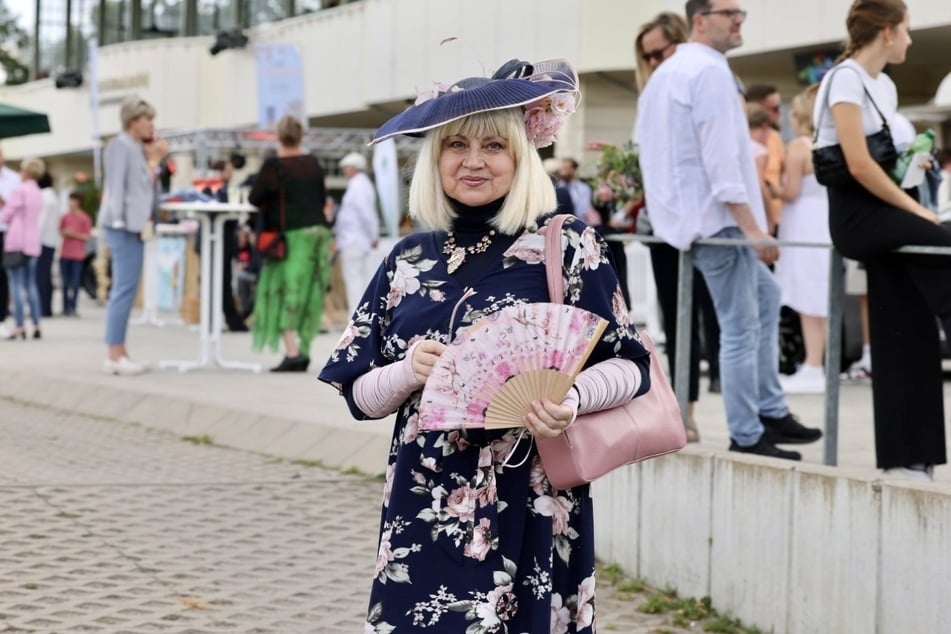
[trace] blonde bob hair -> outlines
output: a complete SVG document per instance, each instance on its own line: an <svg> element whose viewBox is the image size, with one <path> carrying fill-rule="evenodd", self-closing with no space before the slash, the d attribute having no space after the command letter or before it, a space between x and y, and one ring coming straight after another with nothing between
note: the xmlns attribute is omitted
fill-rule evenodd
<svg viewBox="0 0 951 634"><path fill-rule="evenodd" d="M418 154L409 192L409 207L411 216L434 230L449 230L456 215L443 189L438 165L444 141L451 136L500 137L508 141L508 150L515 162L515 171L511 188L506 195L504 204L492 222L501 233L514 234L532 226L539 216L556 209L557 205L554 187L534 146L528 140L521 108L515 107L472 114L431 130L427 135Z"/></svg>
<svg viewBox="0 0 951 634"><path fill-rule="evenodd" d="M20 165L20 170L25 173L33 180L39 179L46 171L45 164L40 158L31 157L23 160Z"/></svg>
<svg viewBox="0 0 951 634"><path fill-rule="evenodd" d="M156 115L154 107L146 101L137 97L133 96L124 100L120 107L120 118L123 130L128 130L133 122L143 117L150 119L154 119Z"/></svg>

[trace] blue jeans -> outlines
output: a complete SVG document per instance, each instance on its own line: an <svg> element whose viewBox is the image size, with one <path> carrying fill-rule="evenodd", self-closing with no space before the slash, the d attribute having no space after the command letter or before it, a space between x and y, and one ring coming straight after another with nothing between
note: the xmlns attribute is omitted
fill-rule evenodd
<svg viewBox="0 0 951 634"><path fill-rule="evenodd" d="M35 326L39 326L41 317L41 310L39 294L36 283L36 274L38 258L34 256L27 256L25 264L14 269L7 269L6 273L8 278L9 290L13 300L15 324L17 328L23 328L25 319L24 310L24 294L29 302L31 318Z"/></svg>
<svg viewBox="0 0 951 634"><path fill-rule="evenodd" d="M77 300L82 277L83 267L83 261L60 258L60 268L62 281L63 303L63 310L64 314L75 314L77 305Z"/></svg>
<svg viewBox="0 0 951 634"><path fill-rule="evenodd" d="M758 416L781 417L789 413L778 375L780 289L769 269L749 246L714 246L696 245L692 248L693 264L703 275L711 294L721 330L720 349L720 373L722 393L731 438L743 447L755 444L764 432ZM743 238L742 232L737 227L728 227L715 234L714 238Z"/></svg>
<svg viewBox="0 0 951 634"><path fill-rule="evenodd" d="M125 344L128 323L142 271L144 246L139 234L123 230L106 228L105 231L107 243L111 252L112 266L112 282L107 306L105 340L106 345L121 345Z"/></svg>

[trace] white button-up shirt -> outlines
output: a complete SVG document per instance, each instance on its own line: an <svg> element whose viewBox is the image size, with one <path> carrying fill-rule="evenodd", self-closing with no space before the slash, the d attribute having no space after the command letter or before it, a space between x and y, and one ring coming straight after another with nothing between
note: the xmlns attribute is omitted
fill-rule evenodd
<svg viewBox="0 0 951 634"><path fill-rule="evenodd" d="M752 154L747 118L738 96L736 81L723 54L703 44L689 43L679 45L676 52L654 72L639 99L636 129L648 213L655 234L678 249L688 249L694 240L714 235L724 228L737 225L725 203L748 204L758 225L766 232L767 226L757 171Z"/></svg>
<svg viewBox="0 0 951 634"><path fill-rule="evenodd" d="M341 250L348 249L371 251L375 242L379 239L379 221L376 194L373 183L365 173L359 171L349 181L336 216L334 228L337 248Z"/></svg>
<svg viewBox="0 0 951 634"><path fill-rule="evenodd" d="M10 195L21 183L21 178L19 173L5 166L0 166L0 196L4 200L4 204L9 199ZM8 226L0 220L0 231L5 231Z"/></svg>

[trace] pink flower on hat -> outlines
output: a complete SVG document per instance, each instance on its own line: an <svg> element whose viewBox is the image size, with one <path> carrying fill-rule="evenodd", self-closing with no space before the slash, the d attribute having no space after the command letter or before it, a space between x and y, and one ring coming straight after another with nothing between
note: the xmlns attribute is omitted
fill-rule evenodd
<svg viewBox="0 0 951 634"><path fill-rule="evenodd" d="M551 145L568 116L575 112L576 103L574 93L556 93L526 106L524 118L529 139L537 149Z"/></svg>

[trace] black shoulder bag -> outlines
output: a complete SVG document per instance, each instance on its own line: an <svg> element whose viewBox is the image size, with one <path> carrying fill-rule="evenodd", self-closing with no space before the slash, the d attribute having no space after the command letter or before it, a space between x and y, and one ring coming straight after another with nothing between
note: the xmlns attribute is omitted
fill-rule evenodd
<svg viewBox="0 0 951 634"><path fill-rule="evenodd" d="M813 141L814 147L812 154L815 175L819 183L826 186L847 186L856 182L849 171L848 165L840 144L818 148L814 148L817 142L823 114L828 106L829 94L833 77L830 76L825 97L826 103L820 110ZM862 81L864 91L871 104L882 119L882 129L875 133L866 136L869 153L874 161L880 165L887 172L893 168L898 156L890 131L888 123ZM842 68L838 67L832 71L834 73Z"/></svg>

